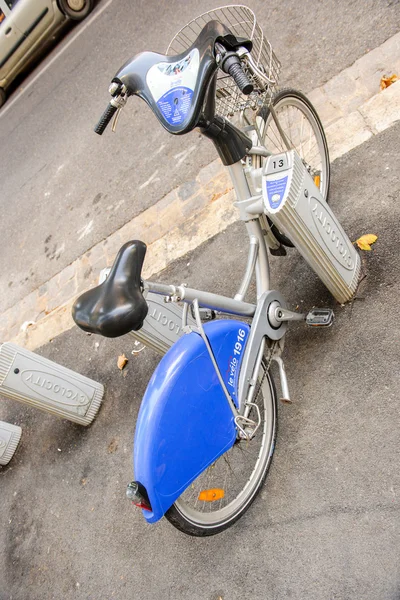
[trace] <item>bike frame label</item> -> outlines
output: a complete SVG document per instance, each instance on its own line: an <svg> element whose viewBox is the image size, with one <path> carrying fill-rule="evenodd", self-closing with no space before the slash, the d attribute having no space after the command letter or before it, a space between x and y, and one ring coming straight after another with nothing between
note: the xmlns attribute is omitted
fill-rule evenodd
<svg viewBox="0 0 400 600"><path fill-rule="evenodd" d="M146 81L152 95L165 121L170 125L179 125L185 120L190 110L192 103L193 95L196 84L199 65L199 53L198 49L194 49L179 61L173 63L163 62L152 66L148 71Z"/></svg>
<svg viewBox="0 0 400 600"><path fill-rule="evenodd" d="M235 401L235 402L238 407L238 403L236 391L238 386L238 377L244 349L247 341L248 330L239 327L234 345L232 354L229 358L228 368L225 375L225 381L231 396Z"/></svg>
<svg viewBox="0 0 400 600"><path fill-rule="evenodd" d="M284 198L286 190L288 180L288 176L284 176L286 177L266 181L266 187L268 202L271 208L274 209L278 208L282 202Z"/></svg>

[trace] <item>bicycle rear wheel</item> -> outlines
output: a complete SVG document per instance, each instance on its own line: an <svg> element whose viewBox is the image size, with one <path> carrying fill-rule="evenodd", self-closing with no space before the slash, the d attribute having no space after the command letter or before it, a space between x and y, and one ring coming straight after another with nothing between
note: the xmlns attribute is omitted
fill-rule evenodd
<svg viewBox="0 0 400 600"><path fill-rule="evenodd" d="M307 97L297 90L286 88L278 92L272 100L272 105L282 129L289 142L291 148L295 149L312 176L325 201L328 201L330 178L330 167L328 147L323 127L315 109ZM256 121L261 134L261 143L273 154L287 151L287 148L274 120L268 106L263 106L257 114ZM270 222L272 231L282 245L293 247L293 243Z"/></svg>
<svg viewBox="0 0 400 600"><path fill-rule="evenodd" d="M180 531L193 536L205 536L214 535L226 529L235 523L249 507L264 483L272 458L275 444L277 425L277 407L275 387L269 373L262 382L265 371L265 363L261 364L258 380L260 387L255 402L260 410L261 424L252 440L237 440L232 448L224 454L198 477L167 512L165 516ZM257 409L253 407L249 416L256 420Z"/></svg>

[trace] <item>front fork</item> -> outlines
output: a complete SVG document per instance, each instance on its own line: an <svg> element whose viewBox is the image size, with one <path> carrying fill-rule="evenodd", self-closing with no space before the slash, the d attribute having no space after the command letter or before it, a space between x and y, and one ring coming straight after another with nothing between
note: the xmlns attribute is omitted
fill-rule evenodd
<svg viewBox="0 0 400 600"><path fill-rule="evenodd" d="M280 293L270 289L270 270L267 246L274 248L279 245L272 233L262 226L262 209L258 215L247 214L245 210L240 210L240 217L245 223L250 242L249 254L244 276L238 292L235 299L243 300L249 286L254 270L256 274L257 304L257 309L253 319L250 337L247 344L243 361L239 381L239 417L234 418L240 433L247 428L247 421L256 396L257 382L263 358L267 355L266 369L268 370L273 359L278 364L282 393L282 400L290 402L288 386L283 362L280 355L283 349L284 336L290 316L277 321L276 316L279 308L287 310L284 300ZM241 161L230 166L229 171L235 191L238 204L245 205L252 197L247 179Z"/></svg>
<svg viewBox="0 0 400 600"><path fill-rule="evenodd" d="M256 239L257 247L257 257L255 262L257 293L257 298L261 295L263 291L267 291L270 286L270 271L266 244L259 218L252 215L247 216L241 213L241 219L245 221L245 225L252 245ZM240 161L228 167L238 203L245 201L251 198L251 193L243 168L241 161ZM255 260L249 254L248 269L249 267L249 261Z"/></svg>

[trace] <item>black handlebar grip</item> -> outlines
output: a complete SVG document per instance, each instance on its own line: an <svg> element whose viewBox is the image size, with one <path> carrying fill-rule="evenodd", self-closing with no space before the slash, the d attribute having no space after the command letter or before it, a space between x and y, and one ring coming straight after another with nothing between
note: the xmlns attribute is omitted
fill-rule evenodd
<svg viewBox="0 0 400 600"><path fill-rule="evenodd" d="M115 112L119 109L110 103L109 102L108 106L101 117L94 129L95 133L102 135L107 126L115 113Z"/></svg>
<svg viewBox="0 0 400 600"><path fill-rule="evenodd" d="M229 75L233 78L240 90L243 94L247 95L251 94L254 88L253 84L251 82L242 68L241 63L234 63L229 66L228 71Z"/></svg>

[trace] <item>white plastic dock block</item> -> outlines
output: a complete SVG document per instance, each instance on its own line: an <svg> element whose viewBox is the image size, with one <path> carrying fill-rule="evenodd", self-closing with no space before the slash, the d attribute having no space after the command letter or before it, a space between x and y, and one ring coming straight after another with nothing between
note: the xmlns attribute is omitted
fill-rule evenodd
<svg viewBox="0 0 400 600"><path fill-rule="evenodd" d="M0 420L0 465L7 465L10 461L13 456L18 445L20 440L22 431L21 427L4 422Z"/></svg>
<svg viewBox="0 0 400 600"><path fill-rule="evenodd" d="M8 342L0 345L0 394L54 414L82 425L89 425L95 417L101 404L105 388L99 383L32 352L21 348L12 343Z"/></svg>

